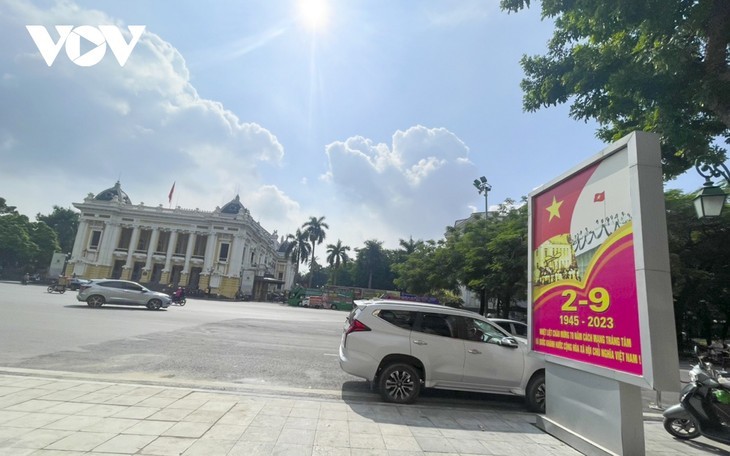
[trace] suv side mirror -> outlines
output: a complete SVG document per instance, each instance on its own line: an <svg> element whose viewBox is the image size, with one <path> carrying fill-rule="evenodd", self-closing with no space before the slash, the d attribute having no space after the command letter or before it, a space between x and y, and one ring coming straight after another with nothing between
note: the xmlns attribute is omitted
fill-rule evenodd
<svg viewBox="0 0 730 456"><path fill-rule="evenodd" d="M518 348L518 343L515 338L510 337L506 337L502 339L501 338L500 345L503 346L510 348Z"/></svg>

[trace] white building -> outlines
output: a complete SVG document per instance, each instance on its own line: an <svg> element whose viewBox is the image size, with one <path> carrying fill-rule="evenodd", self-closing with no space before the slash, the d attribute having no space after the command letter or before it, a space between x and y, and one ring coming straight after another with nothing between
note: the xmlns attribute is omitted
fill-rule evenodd
<svg viewBox="0 0 730 456"><path fill-rule="evenodd" d="M116 278L136 281L155 289L171 286L182 286L232 298L238 294L249 295L258 300L265 300L268 291L289 291L294 279L294 267L284 256L276 231L269 233L255 221L237 196L224 206L211 212L192 209L153 207L132 203L117 181L115 186L95 195L90 193L82 203L73 203L82 212L73 250L65 275L75 274L85 278Z"/></svg>

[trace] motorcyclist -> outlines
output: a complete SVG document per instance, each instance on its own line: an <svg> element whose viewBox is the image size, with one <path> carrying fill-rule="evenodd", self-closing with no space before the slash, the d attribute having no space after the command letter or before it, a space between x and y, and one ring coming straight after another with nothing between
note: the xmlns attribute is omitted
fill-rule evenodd
<svg viewBox="0 0 730 456"><path fill-rule="evenodd" d="M185 299L185 291L183 287L178 287L176 291L173 294L173 300L177 302L179 302Z"/></svg>

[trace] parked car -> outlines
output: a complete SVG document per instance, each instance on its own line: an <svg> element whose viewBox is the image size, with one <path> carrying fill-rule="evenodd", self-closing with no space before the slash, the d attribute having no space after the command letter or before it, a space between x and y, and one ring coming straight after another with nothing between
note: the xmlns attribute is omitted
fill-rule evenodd
<svg viewBox="0 0 730 456"><path fill-rule="evenodd" d="M120 280L103 279L101 280L92 280L85 284L81 284L77 298L78 301L82 301L87 303L89 307L96 308L100 307L105 304L145 306L151 310L158 310L161 308L168 308L171 304L171 297L164 293L152 291L135 282Z"/></svg>
<svg viewBox="0 0 730 456"><path fill-rule="evenodd" d="M412 403L417 399L422 388L433 388L525 396L528 408L532 411L545 413L545 387L544 360L530 354L526 342L515 338L485 318L471 312L438 305L388 300L355 301L355 307L346 319L339 349L340 366L346 372L369 381L387 402Z"/></svg>
<svg viewBox="0 0 730 456"><path fill-rule="evenodd" d="M513 336L523 339L526 341L528 337L528 327L526 323L519 321L515 320L494 318L489 318L489 321L496 324Z"/></svg>

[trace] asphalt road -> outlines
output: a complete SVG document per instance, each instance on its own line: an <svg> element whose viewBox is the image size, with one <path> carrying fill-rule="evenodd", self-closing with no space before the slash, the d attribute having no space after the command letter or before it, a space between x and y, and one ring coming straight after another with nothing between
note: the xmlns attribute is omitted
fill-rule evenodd
<svg viewBox="0 0 730 456"><path fill-rule="evenodd" d="M106 306L95 310L76 300L76 292L47 294L45 286L0 282L0 369L9 368L60 371L88 375L102 375L106 378L227 389L263 388L297 390L304 394L357 395L360 399L378 401L378 396L370 391L367 383L342 371L338 365L337 352L346 313L341 311L292 307L277 303L237 302L192 299L183 307L174 306L160 311L151 311L143 307ZM498 408L522 408L522 398L457 392L425 391L419 402L456 402ZM652 391L644 391L645 411L652 411L649 406L656 398ZM663 393L662 404L666 406L676 401L676 393Z"/></svg>

